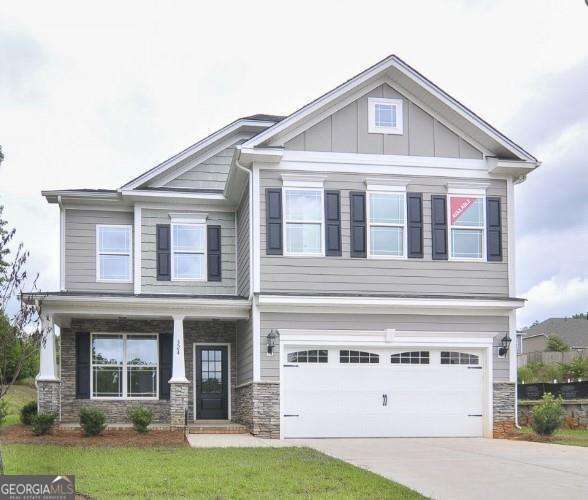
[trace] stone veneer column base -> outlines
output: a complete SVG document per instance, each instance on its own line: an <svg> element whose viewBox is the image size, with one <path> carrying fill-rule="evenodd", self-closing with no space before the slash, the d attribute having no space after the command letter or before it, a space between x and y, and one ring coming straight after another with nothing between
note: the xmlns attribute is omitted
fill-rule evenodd
<svg viewBox="0 0 588 500"><path fill-rule="evenodd" d="M61 381L45 381L37 380L36 384L37 386L37 405L39 413L55 413L60 419L61 387Z"/></svg>
<svg viewBox="0 0 588 500"><path fill-rule="evenodd" d="M174 382L170 384L170 425L172 429L184 428L186 424L186 410L188 409L189 387L189 382Z"/></svg>
<svg viewBox="0 0 588 500"><path fill-rule="evenodd" d="M503 437L515 431L515 383L493 383L493 437L498 438Z"/></svg>
<svg viewBox="0 0 588 500"><path fill-rule="evenodd" d="M234 420L246 426L252 434L261 437L279 439L280 433L279 396L280 384L272 382L258 382L246 384L237 388L233 414Z"/></svg>

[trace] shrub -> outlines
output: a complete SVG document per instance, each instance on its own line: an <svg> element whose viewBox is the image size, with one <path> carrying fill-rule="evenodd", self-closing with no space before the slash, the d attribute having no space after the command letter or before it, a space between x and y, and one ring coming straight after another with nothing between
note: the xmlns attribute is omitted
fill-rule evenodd
<svg viewBox="0 0 588 500"><path fill-rule="evenodd" d="M557 399L552 394L548 393L543 396L542 401L533 410L532 428L537 434L550 436L561 426L563 411L562 404L563 400L560 395Z"/></svg>
<svg viewBox="0 0 588 500"><path fill-rule="evenodd" d="M557 352L566 352L570 350L569 345L560 337L556 335L549 335L547 342L547 350Z"/></svg>
<svg viewBox="0 0 588 500"><path fill-rule="evenodd" d="M20 420L22 424L27 425L32 425L32 417L37 414L37 401L30 401L23 406L20 411Z"/></svg>
<svg viewBox="0 0 588 500"><path fill-rule="evenodd" d="M142 406L137 407L133 408L129 411L129 417L133 424L135 430L140 433L144 433L148 432L148 426L151 422L153 417L153 412L149 409Z"/></svg>
<svg viewBox="0 0 588 500"><path fill-rule="evenodd" d="M56 418L56 414L52 413L37 413L31 417L32 430L35 435L43 435L48 433L52 427L54 423Z"/></svg>
<svg viewBox="0 0 588 500"><path fill-rule="evenodd" d="M89 408L81 408L80 413L80 422L85 436L93 436L101 434L106 426L106 418L104 413L100 410Z"/></svg>
<svg viewBox="0 0 588 500"><path fill-rule="evenodd" d="M8 413L8 404L6 400L4 399L0 399L0 426L4 423L4 419L5 420Z"/></svg>

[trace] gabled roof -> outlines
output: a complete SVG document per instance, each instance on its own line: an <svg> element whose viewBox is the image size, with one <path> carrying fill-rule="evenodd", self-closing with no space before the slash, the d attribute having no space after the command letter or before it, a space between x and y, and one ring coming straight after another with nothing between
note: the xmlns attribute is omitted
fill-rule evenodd
<svg viewBox="0 0 588 500"><path fill-rule="evenodd" d="M529 328L523 335L523 339L543 335L547 336L556 335L563 339L569 345L573 347L588 347L588 320L584 319L560 318L550 318Z"/></svg>
<svg viewBox="0 0 588 500"><path fill-rule="evenodd" d="M242 145L243 149L275 145L276 140L286 135L287 131L300 126L300 122L318 120L322 110L332 107L335 102L359 88L368 88L370 84L386 77L397 86L418 99L434 111L447 118L477 142L488 150L497 152L497 156L533 163L538 163L536 158L523 148L507 137L457 100L451 96L395 55L391 55L330 91L248 140Z"/></svg>

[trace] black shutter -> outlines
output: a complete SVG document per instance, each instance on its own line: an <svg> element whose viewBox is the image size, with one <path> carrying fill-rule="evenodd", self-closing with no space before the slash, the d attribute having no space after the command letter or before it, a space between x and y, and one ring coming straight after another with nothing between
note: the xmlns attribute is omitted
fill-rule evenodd
<svg viewBox="0 0 588 500"><path fill-rule="evenodd" d="M266 188L266 251L267 255L283 255L282 239L283 226L282 215L282 188Z"/></svg>
<svg viewBox="0 0 588 500"><path fill-rule="evenodd" d="M325 193L325 252L327 256L342 256L341 239L341 221L340 198L340 191L328 190Z"/></svg>
<svg viewBox="0 0 588 500"><path fill-rule="evenodd" d="M209 225L207 228L207 263L208 281L222 281L221 258L221 226L215 225Z"/></svg>
<svg viewBox="0 0 588 500"><path fill-rule="evenodd" d="M502 238L501 215L501 201L499 197L487 197L486 204L487 228L487 261L502 261Z"/></svg>
<svg viewBox="0 0 588 500"><path fill-rule="evenodd" d="M431 207L432 211L431 215L432 235L432 260L448 260L448 245L447 222L447 199L446 195L431 195Z"/></svg>
<svg viewBox="0 0 588 500"><path fill-rule="evenodd" d="M81 399L90 399L90 378L91 374L90 359L90 334L84 332L75 334L76 364L76 398Z"/></svg>
<svg viewBox="0 0 588 500"><path fill-rule="evenodd" d="M407 254L409 258L423 258L423 208L422 193L407 193L407 230L408 252Z"/></svg>
<svg viewBox="0 0 588 500"><path fill-rule="evenodd" d="M365 192L350 192L350 200L351 246L350 253L351 257L360 258L364 258L367 256L366 237L366 230L367 226L366 217L366 196Z"/></svg>
<svg viewBox="0 0 588 500"><path fill-rule="evenodd" d="M157 281L171 281L171 256L170 233L170 224L156 224L156 251Z"/></svg>
<svg viewBox="0 0 588 500"><path fill-rule="evenodd" d="M169 381L172 375L172 367L173 335L169 334L159 334L159 399L166 400L170 400L170 386Z"/></svg>

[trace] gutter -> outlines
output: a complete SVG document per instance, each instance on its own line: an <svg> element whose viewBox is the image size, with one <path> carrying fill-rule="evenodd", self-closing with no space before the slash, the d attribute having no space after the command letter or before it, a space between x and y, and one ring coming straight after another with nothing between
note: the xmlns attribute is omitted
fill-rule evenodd
<svg viewBox="0 0 588 500"><path fill-rule="evenodd" d="M249 269L250 273L249 278L249 295L248 300L252 302L253 294L253 267L254 263L253 254L253 198L252 171L240 164L238 157L235 157L234 161L237 168L241 169L248 175L249 201L248 205L249 217Z"/></svg>

